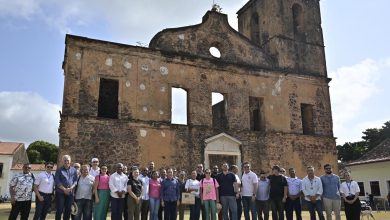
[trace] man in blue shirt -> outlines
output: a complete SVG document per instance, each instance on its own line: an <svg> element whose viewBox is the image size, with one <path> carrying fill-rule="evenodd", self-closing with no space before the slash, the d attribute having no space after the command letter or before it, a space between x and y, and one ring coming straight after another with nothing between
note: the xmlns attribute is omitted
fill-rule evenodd
<svg viewBox="0 0 390 220"><path fill-rule="evenodd" d="M326 164L324 165L325 175L321 176L321 180L323 189L323 202L327 220L332 220L332 211L334 212L336 219L337 220L341 220L340 213L341 202L340 197L340 177L332 173L332 168L330 164Z"/></svg>
<svg viewBox="0 0 390 220"><path fill-rule="evenodd" d="M164 207L164 220L176 220L176 208L179 204L180 192L180 187L179 183L177 179L173 177L173 170L174 169L170 168L167 171L167 177L161 184L161 188L160 192L161 202L162 207Z"/></svg>
<svg viewBox="0 0 390 220"><path fill-rule="evenodd" d="M293 212L295 209L296 219L298 220L302 220L301 210L302 210L301 206L301 202L300 198L302 193L301 194L301 190L302 180L296 177L296 172L294 168L290 168L289 171L289 177L287 177L288 189L288 196L286 202L286 216L287 220L293 220Z"/></svg>
<svg viewBox="0 0 390 220"><path fill-rule="evenodd" d="M75 168L71 167L71 156L67 155L62 156L63 166L57 169L55 174L56 196L56 211L55 220L69 220L71 212L71 206L74 200L73 195L73 190L77 183L77 179L78 177L77 172ZM60 217L63 215L63 218Z"/></svg>

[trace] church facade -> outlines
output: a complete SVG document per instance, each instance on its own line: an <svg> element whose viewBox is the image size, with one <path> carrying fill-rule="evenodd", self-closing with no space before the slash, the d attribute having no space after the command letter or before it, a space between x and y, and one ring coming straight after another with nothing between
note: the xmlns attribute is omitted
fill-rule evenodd
<svg viewBox="0 0 390 220"><path fill-rule="evenodd" d="M222 161L239 165L244 161L250 161L255 171L269 171L271 166L277 164L286 168L295 167L300 175L305 174L306 166L313 165L319 169L326 163L336 165L337 161L335 139L333 135L329 89L322 35L319 1L315 0L251 0L238 11L238 32L229 26L226 15L214 9L205 14L200 24L185 27L165 29L155 35L146 48L70 35L66 35L66 47L63 67L65 76L63 106L59 131L60 135L60 155L70 154L75 162L88 162L93 157L98 157L103 163L112 164L119 162L144 165L149 161L155 161L157 167L173 166L179 169L193 170L197 163L204 163L206 167L220 165ZM179 124L172 122L172 104L183 106L185 122ZM185 100L177 102L172 95L176 89L185 94ZM219 93L224 98L216 103L212 102L212 93ZM210 53L215 50L220 54Z"/></svg>

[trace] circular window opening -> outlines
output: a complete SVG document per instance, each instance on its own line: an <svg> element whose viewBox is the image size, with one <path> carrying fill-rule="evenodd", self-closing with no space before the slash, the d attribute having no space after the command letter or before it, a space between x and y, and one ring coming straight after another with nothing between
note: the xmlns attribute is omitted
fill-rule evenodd
<svg viewBox="0 0 390 220"><path fill-rule="evenodd" d="M220 58L221 56L221 54L218 48L214 47L210 47L209 51L212 56L216 58Z"/></svg>

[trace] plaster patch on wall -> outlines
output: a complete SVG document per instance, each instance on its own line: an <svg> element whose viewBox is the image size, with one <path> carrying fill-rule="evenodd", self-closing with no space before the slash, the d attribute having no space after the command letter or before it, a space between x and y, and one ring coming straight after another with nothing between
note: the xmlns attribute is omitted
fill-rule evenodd
<svg viewBox="0 0 390 220"><path fill-rule="evenodd" d="M163 85L160 89L161 92L165 92L165 87Z"/></svg>
<svg viewBox="0 0 390 220"><path fill-rule="evenodd" d="M143 64L141 67L142 70L146 72L150 69L149 68L147 64Z"/></svg>
<svg viewBox="0 0 390 220"><path fill-rule="evenodd" d="M275 106L271 105L269 106L272 111L274 108L274 107Z"/></svg>
<svg viewBox="0 0 390 220"><path fill-rule="evenodd" d="M81 58L81 53L79 52L77 52L75 56L77 60L80 60Z"/></svg>
<svg viewBox="0 0 390 220"><path fill-rule="evenodd" d="M161 131L161 136L164 137L166 136L165 132Z"/></svg>
<svg viewBox="0 0 390 220"><path fill-rule="evenodd" d="M161 68L160 66L160 71L161 75L164 75L162 76L167 75L168 75L169 72L167 67L162 66Z"/></svg>
<svg viewBox="0 0 390 220"><path fill-rule="evenodd" d="M108 66L112 66L112 58L107 58L105 62L106 65Z"/></svg>
<svg viewBox="0 0 390 220"><path fill-rule="evenodd" d="M149 111L148 110L148 109L145 105L143 108L144 113L145 112Z"/></svg>
<svg viewBox="0 0 390 220"><path fill-rule="evenodd" d="M178 37L180 40L184 40L185 39L184 34L179 34Z"/></svg>
<svg viewBox="0 0 390 220"><path fill-rule="evenodd" d="M261 88L264 89L266 89L266 85L263 81L261 84Z"/></svg>
<svg viewBox="0 0 390 220"><path fill-rule="evenodd" d="M140 136L142 137L146 137L147 133L147 130L143 129L141 129L140 132Z"/></svg>
<svg viewBox="0 0 390 220"><path fill-rule="evenodd" d="M142 82L139 87L140 87L141 90L145 90L146 88L146 87Z"/></svg>
<svg viewBox="0 0 390 220"><path fill-rule="evenodd" d="M130 87L131 86L131 82L130 81L126 81L125 85L126 87Z"/></svg>
<svg viewBox="0 0 390 220"><path fill-rule="evenodd" d="M279 77L278 81L274 84L274 88L272 90L272 95L275 96L279 96L281 93L281 88L282 90L281 86L282 82L284 79L284 77L283 76L279 76Z"/></svg>
<svg viewBox="0 0 390 220"><path fill-rule="evenodd" d="M124 65L125 68L130 69L131 69L132 65L132 64L127 61L125 61L123 65Z"/></svg>
<svg viewBox="0 0 390 220"><path fill-rule="evenodd" d="M160 110L159 109L159 114L162 115L164 114L164 111Z"/></svg>

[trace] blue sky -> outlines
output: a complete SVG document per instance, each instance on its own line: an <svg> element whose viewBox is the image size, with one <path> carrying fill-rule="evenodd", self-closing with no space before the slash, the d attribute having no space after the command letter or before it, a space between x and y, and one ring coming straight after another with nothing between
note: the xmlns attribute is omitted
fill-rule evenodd
<svg viewBox="0 0 390 220"><path fill-rule="evenodd" d="M39 139L58 144L58 120L62 102L63 76L62 64L64 52L64 41L66 33L104 40L136 45L138 41L143 45L147 45L154 34L165 28L190 25L200 23L203 15L211 6L212 1L186 0L173 0L165 1L145 0L141 1L65 0L48 1L44 0L0 0L0 140L29 143ZM387 96L390 92L390 45L387 40L390 33L387 22L390 18L388 11L390 1L384 0L363 1L359 0L321 0L322 19L326 51L328 74L332 79L330 86L335 135L339 144L349 141L359 141L364 129L381 126L384 122L390 120L390 102ZM229 21L233 28L237 28L236 12L247 0L220 0L216 1L229 16Z"/></svg>

